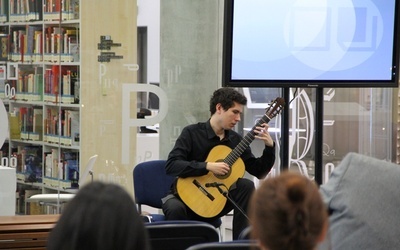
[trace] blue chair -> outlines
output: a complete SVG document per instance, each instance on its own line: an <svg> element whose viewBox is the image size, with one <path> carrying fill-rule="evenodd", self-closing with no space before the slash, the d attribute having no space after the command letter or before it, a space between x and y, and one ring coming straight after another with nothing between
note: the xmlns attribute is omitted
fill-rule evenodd
<svg viewBox="0 0 400 250"><path fill-rule="evenodd" d="M175 178L175 177L166 175L165 168L166 160L153 160L151 161L144 162L137 164L133 171L134 191L135 201L138 207L138 212L142 215L142 205L146 205L155 208L162 209L162 203L161 199L167 195ZM148 222L160 221L165 220L164 215L160 214L149 214L148 217L150 221Z"/></svg>
<svg viewBox="0 0 400 250"><path fill-rule="evenodd" d="M153 160L151 161L143 162L136 165L133 171L134 192L135 200L138 206L138 212L142 215L142 205L146 205L152 207L160 209L162 208L162 203L161 199L165 197L168 193L176 177L170 176L165 173L165 168L166 160ZM162 221L166 219L163 214L151 214L146 216L149 223L150 222ZM216 228L220 228L222 221L220 218L210 223Z"/></svg>

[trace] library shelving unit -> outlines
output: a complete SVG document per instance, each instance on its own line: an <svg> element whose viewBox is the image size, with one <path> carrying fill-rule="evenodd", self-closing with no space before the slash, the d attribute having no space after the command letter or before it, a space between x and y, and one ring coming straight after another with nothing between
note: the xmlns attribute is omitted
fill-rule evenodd
<svg viewBox="0 0 400 250"><path fill-rule="evenodd" d="M0 97L7 108L10 132L8 140L1 149L3 155L7 155L17 171L17 182L20 193L54 193L58 192L73 193L77 191L81 167L91 155L98 154L104 159L118 165L122 164L113 153L121 152L120 146L116 145L115 151L103 146L93 138L101 138L92 126L103 119L113 120L116 125L122 120L119 116L110 118L98 102L111 98L115 99L120 93L112 93L100 84L100 64L107 63L107 67L115 76L107 75L124 82L120 69L123 63L131 63L136 56L136 26L132 30L133 34L128 31L131 24L136 25L136 20L127 27L122 25L133 18L112 18L108 15L117 15L128 16L127 12L136 18L136 1L129 3L101 0L0 0ZM119 39L123 44L124 55L111 57L125 60L110 61L109 53L101 54L97 44L111 37ZM136 75L129 73L128 81L133 83ZM87 130L87 139L81 137L80 132ZM95 112L102 112L103 117L95 114L96 118L92 118ZM91 120L86 122L83 117ZM100 168L97 173L103 173ZM127 164L131 165L134 159ZM115 113L116 108L110 114Z"/></svg>

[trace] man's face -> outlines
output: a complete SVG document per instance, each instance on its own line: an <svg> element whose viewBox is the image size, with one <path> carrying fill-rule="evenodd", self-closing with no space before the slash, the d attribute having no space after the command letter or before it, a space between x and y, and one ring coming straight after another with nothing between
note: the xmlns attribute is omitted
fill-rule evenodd
<svg viewBox="0 0 400 250"><path fill-rule="evenodd" d="M243 105L242 105L238 103L234 102L234 106L230 108L227 110L223 110L221 106L220 111L220 125L225 129L232 129L241 119L240 117L243 111Z"/></svg>

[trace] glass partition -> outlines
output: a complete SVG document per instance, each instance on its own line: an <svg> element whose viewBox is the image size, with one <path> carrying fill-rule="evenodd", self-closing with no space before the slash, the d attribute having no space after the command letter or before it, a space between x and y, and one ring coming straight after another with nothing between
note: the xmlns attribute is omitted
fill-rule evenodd
<svg viewBox="0 0 400 250"><path fill-rule="evenodd" d="M0 56L0 126L1 166L15 169L15 187L9 184L9 193L17 193L15 210L17 214L59 213L65 201L62 195L76 193L79 187L93 180L98 180L120 184L133 196L132 170L137 163L153 159L165 159L184 126L209 119L209 99L213 91L222 86L222 38L224 1L207 0L135 1L69 0L58 2L70 4L50 7L44 3L38 10L19 15L10 8L0 11L0 39L2 52ZM316 168L322 168L325 182L347 152L356 152L391 161L394 137L392 118L394 111L392 104L393 89L375 88L344 89L340 88L324 88L323 133L323 145L315 145L316 128L315 123L316 90L312 88L291 88L288 108L283 112L289 112L289 168L314 178ZM268 97L261 100L251 97L251 88L241 90L249 97L249 104L244 111L242 123L235 129L244 134L254 125L257 118L265 112L265 104L282 94L281 88L259 89L256 93ZM271 132L277 144L277 156L281 147L281 121L279 117L271 121ZM26 202L33 194L50 194L56 197L51 203L35 199ZM323 147L323 166L315 166L315 147ZM260 153L263 145L256 141L250 145L256 156ZM282 168L279 156L271 174L277 174ZM1 1L8 4L21 1ZM137 6L142 8L137 14Z"/></svg>

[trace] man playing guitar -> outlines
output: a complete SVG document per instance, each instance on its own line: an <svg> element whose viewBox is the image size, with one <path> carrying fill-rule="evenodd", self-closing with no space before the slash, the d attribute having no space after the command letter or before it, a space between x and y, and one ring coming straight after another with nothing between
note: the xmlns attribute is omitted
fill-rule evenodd
<svg viewBox="0 0 400 250"><path fill-rule="evenodd" d="M270 171L275 161L275 144L268 131L268 121L262 121L253 128L248 138L244 138L232 129L240 121L244 106L247 102L246 97L232 88L224 87L215 91L210 100L210 107L211 117L208 121L190 125L184 128L168 157L166 165L166 174L178 177L172 188L170 194L163 199L163 211L167 220L197 220L210 222L225 215L234 209L233 224L233 239L237 239L241 231L248 226L247 209L250 197L255 189L254 184L250 179L242 178L245 170L250 174L260 179L264 178ZM261 156L257 158L253 155L249 146L252 139L259 139L264 141L265 147ZM240 153L233 152L225 159L226 154L219 147L236 150ZM224 188L230 199L228 200L219 191ZM221 204L221 209L213 210L217 203ZM231 181L225 176L233 176ZM233 162L228 161L233 157ZM234 154L240 154L236 158ZM239 172L237 177L234 175Z"/></svg>

